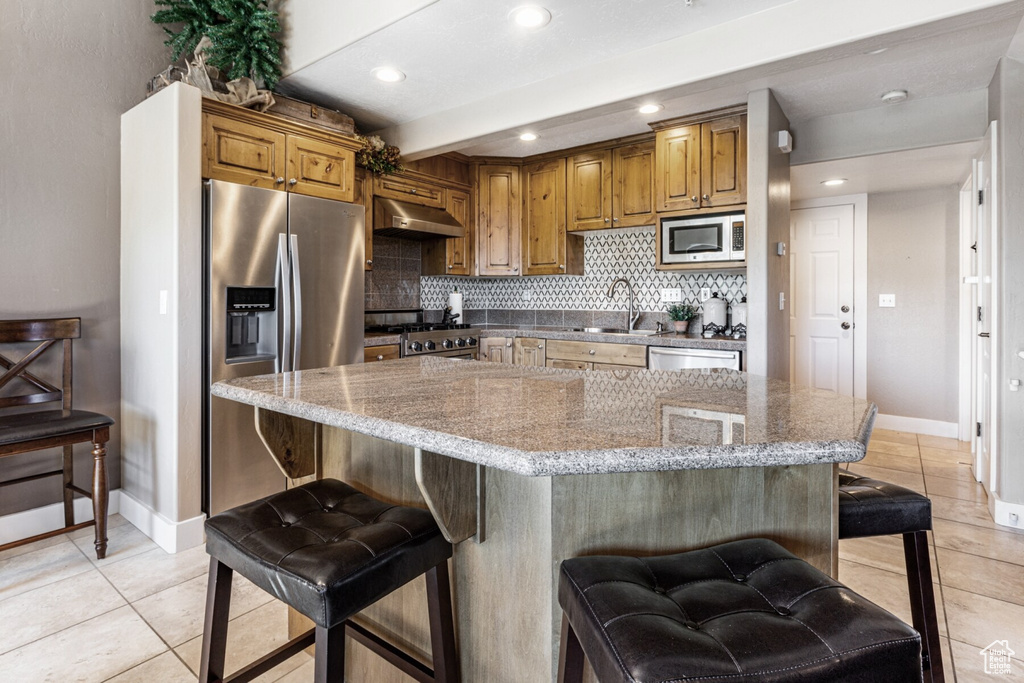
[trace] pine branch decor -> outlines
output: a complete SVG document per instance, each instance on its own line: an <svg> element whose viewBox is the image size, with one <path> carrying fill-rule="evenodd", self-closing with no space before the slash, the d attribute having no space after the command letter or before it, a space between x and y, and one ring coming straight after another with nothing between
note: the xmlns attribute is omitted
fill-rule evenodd
<svg viewBox="0 0 1024 683"><path fill-rule="evenodd" d="M173 59L177 60L184 53L193 51L204 34L211 39L212 45L206 52L209 63L224 72L231 79L246 77L263 82L266 88L272 89L280 79L281 45L274 35L281 31L276 12L268 8L267 0L155 0L157 5L166 8L156 12L151 19L156 23L182 23L181 30L177 33L165 27L168 39L165 43L173 50Z"/></svg>

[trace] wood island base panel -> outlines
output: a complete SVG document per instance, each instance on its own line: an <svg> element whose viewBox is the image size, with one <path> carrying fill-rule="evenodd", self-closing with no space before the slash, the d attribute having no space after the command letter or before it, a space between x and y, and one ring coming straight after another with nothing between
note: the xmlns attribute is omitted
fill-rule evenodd
<svg viewBox="0 0 1024 683"><path fill-rule="evenodd" d="M876 412L874 404L732 371L592 373L423 357L227 381L214 386L214 394L323 425L316 476L338 478L375 497L398 504L427 508L422 489L432 498L431 511L447 524L475 516L477 535L456 545L451 563L462 680L495 682L556 681L561 614L557 599L557 572L561 559L592 554L661 555L753 536L770 538L834 577L837 569L837 463L862 459ZM359 614L358 622L410 645L428 663L430 646L424 582L414 581ZM406 679L370 651L350 641L346 659L346 680L360 683L397 683ZM455 466L424 483L423 463L436 468L448 459ZM292 624L295 633L303 628L297 615Z"/></svg>

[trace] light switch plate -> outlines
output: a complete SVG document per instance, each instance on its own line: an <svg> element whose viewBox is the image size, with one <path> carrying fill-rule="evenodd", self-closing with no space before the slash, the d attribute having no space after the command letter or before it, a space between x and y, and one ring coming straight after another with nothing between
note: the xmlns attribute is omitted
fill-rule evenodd
<svg viewBox="0 0 1024 683"><path fill-rule="evenodd" d="M896 307L895 294L879 294L879 307Z"/></svg>
<svg viewBox="0 0 1024 683"><path fill-rule="evenodd" d="M661 302L665 303L682 302L682 290L679 288L666 288L661 290Z"/></svg>
<svg viewBox="0 0 1024 683"><path fill-rule="evenodd" d="M785 293L780 291L779 296L779 310L781 311L785 310Z"/></svg>

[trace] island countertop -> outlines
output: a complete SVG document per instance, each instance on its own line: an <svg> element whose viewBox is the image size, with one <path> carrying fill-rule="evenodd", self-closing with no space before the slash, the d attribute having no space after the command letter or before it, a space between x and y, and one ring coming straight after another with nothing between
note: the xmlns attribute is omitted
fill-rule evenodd
<svg viewBox="0 0 1024 683"><path fill-rule="evenodd" d="M429 357L419 357L228 380L216 383L211 390L216 396L522 475L538 476L796 465L858 461L863 458L877 409L873 403L731 370L588 372Z"/></svg>

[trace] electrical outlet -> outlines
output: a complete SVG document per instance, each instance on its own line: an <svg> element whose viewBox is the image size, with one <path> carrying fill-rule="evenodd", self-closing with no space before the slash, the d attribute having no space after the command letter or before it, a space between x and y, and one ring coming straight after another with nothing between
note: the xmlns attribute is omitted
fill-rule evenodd
<svg viewBox="0 0 1024 683"><path fill-rule="evenodd" d="M702 287L700 290L700 302L704 302L711 298L711 289L707 287Z"/></svg>
<svg viewBox="0 0 1024 683"><path fill-rule="evenodd" d="M524 290L523 293L523 300L526 301L530 301L533 299L533 295L531 290Z"/></svg>
<svg viewBox="0 0 1024 683"><path fill-rule="evenodd" d="M661 289L661 302L667 303L682 302L682 290L679 288L668 288L664 289Z"/></svg>
<svg viewBox="0 0 1024 683"><path fill-rule="evenodd" d="M785 310L785 293L780 291L779 296L779 310L781 311Z"/></svg>
<svg viewBox="0 0 1024 683"><path fill-rule="evenodd" d="M896 307L895 294L879 294L879 307Z"/></svg>

